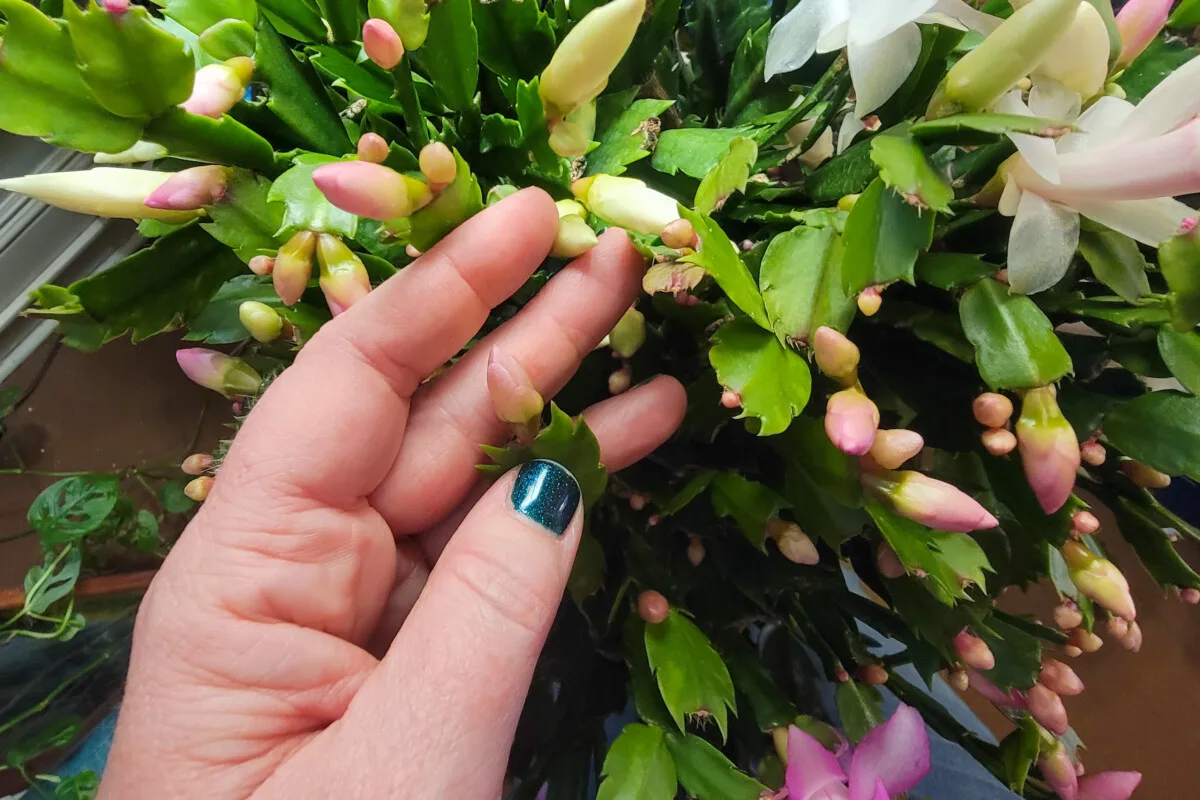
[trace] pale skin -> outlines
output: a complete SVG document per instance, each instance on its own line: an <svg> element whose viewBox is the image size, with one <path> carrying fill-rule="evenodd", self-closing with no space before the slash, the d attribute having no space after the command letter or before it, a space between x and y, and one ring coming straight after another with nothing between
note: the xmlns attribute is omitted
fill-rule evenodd
<svg viewBox="0 0 1200 800"><path fill-rule="evenodd" d="M422 382L469 343L490 312L523 284L549 252L557 225L556 207L544 192L527 188L477 216L323 329L264 395L238 435L208 498L177 544L142 602L135 631L132 665L100 800L192 798L498 798L516 725L537 660L561 599L582 529L582 509L559 538L511 508L512 473L488 487L476 472L481 443L501 443L507 434L491 408L484 372L493 344L519 360L543 396L552 397L636 298L644 263L621 230L605 233L597 247L557 274L527 307L434 380ZM687 400L678 381L663 376L595 405L583 414L601 442L602 460L611 471L632 464L666 440L681 421Z"/></svg>

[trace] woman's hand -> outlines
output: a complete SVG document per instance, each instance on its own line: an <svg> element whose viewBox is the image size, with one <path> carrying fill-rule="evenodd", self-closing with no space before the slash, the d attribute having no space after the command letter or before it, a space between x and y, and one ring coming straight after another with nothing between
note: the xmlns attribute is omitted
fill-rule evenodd
<svg viewBox="0 0 1200 800"><path fill-rule="evenodd" d="M543 396L553 396L627 309L638 293L643 263L621 230L607 232L597 247L557 274L529 305L433 381L421 383L474 337L493 308L522 286L546 255L556 233L557 213L547 194L527 188L477 216L321 331L260 399L238 435L209 497L164 564L139 610L127 691L100 796L103 800L139 798L496 798L533 669L559 604L583 526L575 480L555 466L508 475L489 488L478 481L479 444L501 442L508 432L492 411L484 375L493 345L519 360ZM649 453L671 434L685 413L684 389L672 378L659 378L585 411L609 470L620 469Z"/></svg>

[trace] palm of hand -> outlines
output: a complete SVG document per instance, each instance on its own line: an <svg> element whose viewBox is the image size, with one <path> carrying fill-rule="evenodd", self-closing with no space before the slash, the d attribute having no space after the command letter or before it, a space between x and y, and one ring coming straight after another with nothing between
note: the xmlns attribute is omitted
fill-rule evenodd
<svg viewBox="0 0 1200 800"><path fill-rule="evenodd" d="M504 485L484 495L475 470L481 443L502 441L506 432L491 410L484 377L491 345L517 357L544 396L557 391L632 302L640 283L641 260L619 232L605 235L598 247L560 272L528 307L431 382L421 381L458 352L484 323L489 311L522 285L548 252L558 222L554 206L542 192L527 189L477 217L323 330L261 398L237 438L210 497L177 545L143 602L136 629L129 685L101 797L488 797L498 794L509 746L534 664L559 602L578 538L578 518L561 542L532 535L502 505ZM683 389L672 379L658 379L585 411L610 470L635 462L669 436L684 412Z"/></svg>

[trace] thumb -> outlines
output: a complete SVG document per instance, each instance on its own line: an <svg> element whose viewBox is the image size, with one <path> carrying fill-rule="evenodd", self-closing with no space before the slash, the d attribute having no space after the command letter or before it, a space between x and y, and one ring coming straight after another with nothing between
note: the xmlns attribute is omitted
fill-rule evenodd
<svg viewBox="0 0 1200 800"><path fill-rule="evenodd" d="M379 753L365 754L359 770L381 773L373 796L440 797L498 797L512 740L537 661L561 600L579 541L583 517L579 485L567 469L552 461L532 461L507 474L484 494L449 541L415 606L380 666L357 694L339 728L355 741L344 753L378 748Z"/></svg>

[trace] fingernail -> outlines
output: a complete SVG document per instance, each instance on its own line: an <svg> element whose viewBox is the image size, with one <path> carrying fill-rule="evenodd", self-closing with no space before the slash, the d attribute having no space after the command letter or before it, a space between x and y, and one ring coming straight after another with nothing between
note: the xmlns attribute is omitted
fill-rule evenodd
<svg viewBox="0 0 1200 800"><path fill-rule="evenodd" d="M511 495L513 508L559 537L565 532L573 517L580 500L580 489L573 475L558 463L545 460L534 460L523 465L516 476Z"/></svg>

